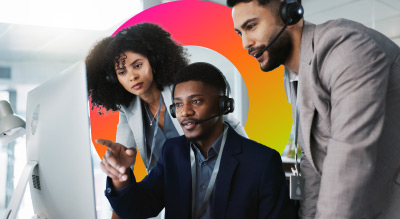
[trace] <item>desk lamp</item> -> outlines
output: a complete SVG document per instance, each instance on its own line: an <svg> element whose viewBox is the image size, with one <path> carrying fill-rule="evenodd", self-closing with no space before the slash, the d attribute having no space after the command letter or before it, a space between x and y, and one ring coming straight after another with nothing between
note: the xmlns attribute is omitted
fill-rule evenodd
<svg viewBox="0 0 400 219"><path fill-rule="evenodd" d="M9 102L1 99L0 104L0 145L5 145L13 141L17 138L25 134L25 121L20 117L14 114Z"/></svg>

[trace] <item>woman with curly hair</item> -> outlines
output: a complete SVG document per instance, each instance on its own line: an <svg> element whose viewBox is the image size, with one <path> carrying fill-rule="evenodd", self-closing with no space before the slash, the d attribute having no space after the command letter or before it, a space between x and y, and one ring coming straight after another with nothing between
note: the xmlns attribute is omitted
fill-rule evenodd
<svg viewBox="0 0 400 219"><path fill-rule="evenodd" d="M141 23L121 31L114 37L108 37L99 42L90 52L86 59L89 94L91 98L92 105L99 108L103 107L108 110L119 111L119 123L117 127L116 141L128 148L134 147L138 149L148 173L154 167L161 154L163 144L167 139L183 135L183 132L177 120L172 118L169 112L169 107L172 103L171 94L171 86L173 82L175 73L181 68L186 66L188 62L184 48L173 41L170 34L157 25L149 23ZM226 116L225 120L242 135L247 136L239 121L231 116Z"/></svg>

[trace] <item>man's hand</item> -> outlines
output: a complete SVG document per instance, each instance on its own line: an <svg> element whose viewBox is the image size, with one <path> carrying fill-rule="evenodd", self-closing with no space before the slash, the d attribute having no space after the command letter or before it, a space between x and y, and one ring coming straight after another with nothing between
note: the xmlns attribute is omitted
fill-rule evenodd
<svg viewBox="0 0 400 219"><path fill-rule="evenodd" d="M107 146L108 148L101 162L101 167L104 172L112 179L115 187L120 187L119 184L127 184L122 182L127 182L129 176L127 171L131 165L133 165L136 159L137 150L133 148L129 148L129 149L122 145L118 143L113 142L109 140L101 139L96 139L95 142L102 145Z"/></svg>

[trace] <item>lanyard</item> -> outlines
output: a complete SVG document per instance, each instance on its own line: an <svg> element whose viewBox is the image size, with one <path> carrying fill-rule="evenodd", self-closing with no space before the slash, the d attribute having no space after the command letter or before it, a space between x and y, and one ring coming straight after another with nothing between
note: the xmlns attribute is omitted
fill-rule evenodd
<svg viewBox="0 0 400 219"><path fill-rule="evenodd" d="M198 213L197 214L195 213L196 187L196 161L193 149L192 147L190 150L191 169L192 181L192 218L198 218L204 213L206 209L206 205L208 202L215 184L216 178L219 171L219 167L226 140L228 127L227 125L224 125L224 129L223 136L219 153L209 182L204 199L202 203Z"/></svg>
<svg viewBox="0 0 400 219"><path fill-rule="evenodd" d="M156 142L156 136L159 128L158 127L159 118L161 113L160 114L161 109L162 99L162 95L160 95L159 104L159 106L157 112L157 117L155 123L154 130L153 139L150 152L150 156L147 168L150 168L153 156L155 144Z"/></svg>
<svg viewBox="0 0 400 219"><path fill-rule="evenodd" d="M298 165L297 157L298 145L298 138L299 120L299 103L300 99L299 90L299 81L297 81L296 96L295 116L295 127L294 136L295 154L295 166L294 170L292 167L292 171L295 176L299 176Z"/></svg>

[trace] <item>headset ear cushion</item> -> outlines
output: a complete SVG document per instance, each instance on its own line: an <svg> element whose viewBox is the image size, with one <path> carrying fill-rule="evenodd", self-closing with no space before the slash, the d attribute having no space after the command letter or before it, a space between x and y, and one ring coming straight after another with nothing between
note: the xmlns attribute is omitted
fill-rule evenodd
<svg viewBox="0 0 400 219"><path fill-rule="evenodd" d="M112 76L108 75L107 74L106 79L110 84L115 84L113 85L118 84L118 82L116 78Z"/></svg>
<svg viewBox="0 0 400 219"><path fill-rule="evenodd" d="M234 101L233 99L226 96L221 96L219 102L219 113L222 114L227 114L233 112L234 108Z"/></svg>
<svg viewBox="0 0 400 219"><path fill-rule="evenodd" d="M282 20L285 24L292 25L296 24L302 17L303 19L304 12L303 8L301 4L297 2L289 3L289 4L284 1L281 6L280 9L280 15Z"/></svg>
<svg viewBox="0 0 400 219"><path fill-rule="evenodd" d="M171 104L170 107L170 113L173 118L176 118L176 111L175 104Z"/></svg>
<svg viewBox="0 0 400 219"><path fill-rule="evenodd" d="M234 100L233 98L228 98L227 102L228 108L228 112L227 110L226 114L231 113L233 112L235 107Z"/></svg>

